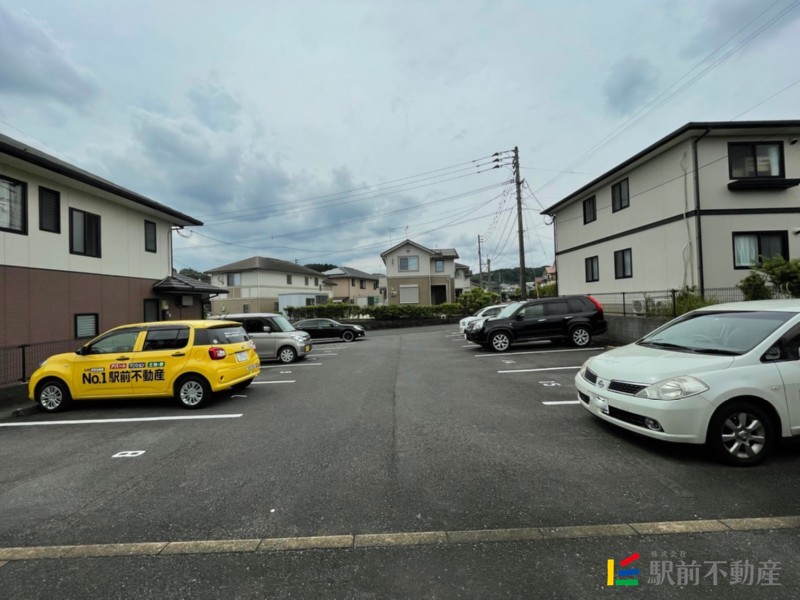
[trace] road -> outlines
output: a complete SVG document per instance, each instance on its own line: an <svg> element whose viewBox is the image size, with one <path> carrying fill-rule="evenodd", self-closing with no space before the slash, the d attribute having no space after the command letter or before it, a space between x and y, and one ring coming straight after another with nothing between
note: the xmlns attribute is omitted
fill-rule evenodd
<svg viewBox="0 0 800 600"><path fill-rule="evenodd" d="M82 403L68 412L0 423L0 452L4 456L0 492L0 588L8 598L590 598L633 593L624 582L637 581L637 594L655 598L795 598L800 596L800 482L800 447L788 443L760 468L738 469L715 464L700 447L661 444L606 425L578 406L571 382L583 361L603 348L580 350L546 344L520 346L505 354L493 354L465 342L452 326L372 332L356 343L319 343L307 361L289 365L266 362L257 382L243 392L223 394L204 410L187 412L168 399ZM638 568L636 576L619 574L625 568ZM614 561L611 587L608 580L609 559Z"/></svg>

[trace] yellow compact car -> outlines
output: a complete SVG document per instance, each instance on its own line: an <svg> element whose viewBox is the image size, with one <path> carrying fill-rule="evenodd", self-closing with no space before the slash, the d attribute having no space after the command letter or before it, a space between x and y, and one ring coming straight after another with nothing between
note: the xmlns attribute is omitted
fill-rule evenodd
<svg viewBox="0 0 800 600"><path fill-rule="evenodd" d="M253 343L239 323L219 320L196 320L192 321L166 321L125 325L114 328L94 339L74 352L51 356L32 374L28 386L28 396L45 411L54 412L66 408L72 400L143 396L148 397L174 396L185 408L198 408L207 403L214 392L229 388L241 389L248 386L260 372L260 362Z"/></svg>

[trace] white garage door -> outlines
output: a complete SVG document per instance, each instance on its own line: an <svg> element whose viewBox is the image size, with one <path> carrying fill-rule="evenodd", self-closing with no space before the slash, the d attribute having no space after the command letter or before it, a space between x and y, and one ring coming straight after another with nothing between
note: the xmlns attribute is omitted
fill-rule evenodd
<svg viewBox="0 0 800 600"><path fill-rule="evenodd" d="M419 304L419 294L418 285L399 285L399 304Z"/></svg>

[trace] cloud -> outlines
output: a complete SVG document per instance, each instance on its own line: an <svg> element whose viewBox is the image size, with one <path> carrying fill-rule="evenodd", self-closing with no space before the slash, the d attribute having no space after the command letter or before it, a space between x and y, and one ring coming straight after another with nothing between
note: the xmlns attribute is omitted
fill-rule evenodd
<svg viewBox="0 0 800 600"><path fill-rule="evenodd" d="M26 15L16 17L0 6L0 94L9 94L42 98L67 106L79 111L99 95L99 89L90 73L71 62L61 44L52 38L42 25Z"/></svg>
<svg viewBox="0 0 800 600"><path fill-rule="evenodd" d="M650 62L641 58L626 57L614 65L603 87L607 107L610 113L619 116L624 116L634 112L650 98L657 89L657 68Z"/></svg>
<svg viewBox="0 0 800 600"><path fill-rule="evenodd" d="M210 81L189 91L187 95L192 105L192 112L199 121L212 130L228 130L236 128L239 124L239 115L241 111L241 104L226 90L215 81Z"/></svg>

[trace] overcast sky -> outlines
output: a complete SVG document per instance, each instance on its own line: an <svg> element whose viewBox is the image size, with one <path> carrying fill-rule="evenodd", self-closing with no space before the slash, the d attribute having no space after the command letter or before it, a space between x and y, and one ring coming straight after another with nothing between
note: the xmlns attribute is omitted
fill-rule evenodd
<svg viewBox="0 0 800 600"><path fill-rule="evenodd" d="M208 269L257 255L305 263L323 262L375 272L385 271L379 254L407 237L430 248L456 248L462 262L478 273L478 237L493 269L519 266L514 191L509 151L519 146L523 187L526 265L539 266L553 263L552 229L540 211L687 122L800 118L800 0L489 0L297 0L293 1L193 0L27 0L23 3L0 0L0 131L205 222L175 237L175 268ZM490 161L501 152L498 170Z"/></svg>

